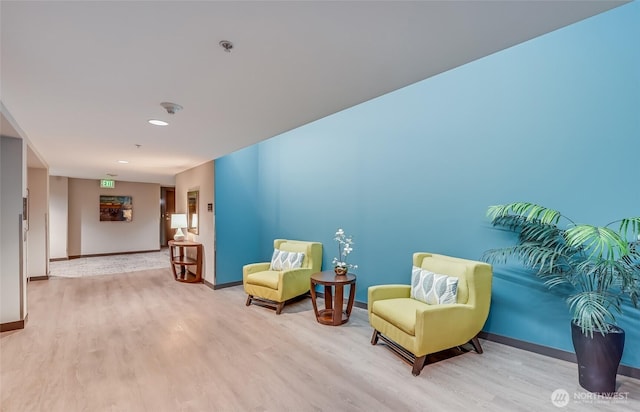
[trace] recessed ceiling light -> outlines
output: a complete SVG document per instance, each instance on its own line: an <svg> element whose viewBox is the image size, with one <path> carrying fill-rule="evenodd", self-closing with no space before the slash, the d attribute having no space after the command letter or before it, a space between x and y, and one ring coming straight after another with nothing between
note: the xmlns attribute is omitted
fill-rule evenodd
<svg viewBox="0 0 640 412"><path fill-rule="evenodd" d="M153 125L160 126L167 126L168 124L167 122L160 120L155 119L151 119L147 122Z"/></svg>
<svg viewBox="0 0 640 412"><path fill-rule="evenodd" d="M118 160L118 163L124 164L128 164L129 162L125 160Z"/></svg>

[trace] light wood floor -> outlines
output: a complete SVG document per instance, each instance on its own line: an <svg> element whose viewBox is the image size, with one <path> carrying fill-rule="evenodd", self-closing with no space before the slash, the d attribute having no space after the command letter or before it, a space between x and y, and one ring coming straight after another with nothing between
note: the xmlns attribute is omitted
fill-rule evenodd
<svg viewBox="0 0 640 412"><path fill-rule="evenodd" d="M5 412L58 411L156 411L450 411L473 410L500 411L559 411L551 402L552 391L562 388L568 392L572 402L560 410L640 411L640 380L618 376L619 391L626 399L583 399L589 395L577 385L577 365L482 340L485 354L468 353L427 365L418 378L411 375L411 368L381 344L370 345L371 330L364 310L355 308L349 323L338 328L317 324L308 298L286 307L280 317L267 308L244 305L245 297L241 286L214 291L201 284L175 283L169 269L71 279L57 278L28 284L29 319L26 329L0 334L0 409Z"/></svg>

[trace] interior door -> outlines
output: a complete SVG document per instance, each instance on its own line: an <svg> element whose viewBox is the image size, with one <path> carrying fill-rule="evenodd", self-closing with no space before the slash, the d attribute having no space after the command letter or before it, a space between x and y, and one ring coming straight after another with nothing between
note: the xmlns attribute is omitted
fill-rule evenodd
<svg viewBox="0 0 640 412"><path fill-rule="evenodd" d="M162 187L161 192L161 236L160 243L162 247L168 246L168 240L172 239L175 232L170 226L171 215L175 212L175 188Z"/></svg>

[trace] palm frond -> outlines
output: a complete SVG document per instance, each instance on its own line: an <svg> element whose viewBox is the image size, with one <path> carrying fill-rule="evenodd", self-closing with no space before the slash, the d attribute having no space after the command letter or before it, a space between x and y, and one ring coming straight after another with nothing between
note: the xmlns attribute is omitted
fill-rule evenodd
<svg viewBox="0 0 640 412"><path fill-rule="evenodd" d="M593 337L593 331L597 331L603 334L608 331L608 323L615 322L615 318L609 309L609 303L601 294L593 292L583 292L569 297L567 301L573 314L573 320L581 329L583 333Z"/></svg>
<svg viewBox="0 0 640 412"><path fill-rule="evenodd" d="M570 267L569 262L570 257L562 253L567 249L563 246L552 248L546 248L537 243L523 243L514 246L487 250L483 255L483 260L493 264L505 264L509 258L515 258L529 269L535 270L537 275L543 277L554 274L557 275L568 271Z"/></svg>
<svg viewBox="0 0 640 412"><path fill-rule="evenodd" d="M626 256L629 252L629 244L616 232L609 228L589 225L577 225L566 230L564 234L568 245L575 247L581 247L590 252L590 258L598 258L615 259L619 256Z"/></svg>
<svg viewBox="0 0 640 412"><path fill-rule="evenodd" d="M631 237L640 235L640 217L636 217L630 218L621 219L620 222L619 232L622 236L626 238L629 234L629 228L631 233L630 232ZM635 238L632 240L636 240Z"/></svg>
<svg viewBox="0 0 640 412"><path fill-rule="evenodd" d="M508 216L498 216L492 220L492 225L495 226L503 227L510 230L515 232L519 231L526 226L526 221L523 217L510 215Z"/></svg>
<svg viewBox="0 0 640 412"><path fill-rule="evenodd" d="M522 241L537 241L548 246L557 245L564 242L564 238L562 236L562 231L558 229L555 225L544 224L537 222L531 222L531 223L522 227L520 233L520 237Z"/></svg>
<svg viewBox="0 0 640 412"><path fill-rule="evenodd" d="M528 221L536 220L548 224L556 224L559 220L561 216L560 212L533 203L523 202L515 202L507 204L490 206L488 209L487 215L492 221L499 217L503 217L511 215L519 216L524 218Z"/></svg>
<svg viewBox="0 0 640 412"><path fill-rule="evenodd" d="M566 284L570 284L573 285L572 281L573 277L569 276L549 275L547 279L544 283L544 285L548 287L550 289L560 285Z"/></svg>
<svg viewBox="0 0 640 412"><path fill-rule="evenodd" d="M506 264L509 258L515 254L514 250L517 246L512 246L514 247L509 247L492 249L485 251L482 257L482 260L488 263L495 264Z"/></svg>

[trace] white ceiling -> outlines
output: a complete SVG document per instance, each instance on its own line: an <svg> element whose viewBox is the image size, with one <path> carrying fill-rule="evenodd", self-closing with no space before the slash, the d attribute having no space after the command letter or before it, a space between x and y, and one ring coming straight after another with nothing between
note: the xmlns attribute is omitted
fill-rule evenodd
<svg viewBox="0 0 640 412"><path fill-rule="evenodd" d="M44 1L1 1L0 6L1 39L0 92L3 105L53 175L100 179L113 172L121 180L174 185L174 174L299 126L625 3L621 1L298 1L198 1ZM184 110L170 116L159 104L166 100L182 105ZM161 128L147 123L148 118L166 119L171 125ZM234 42L233 52L227 53L218 44L222 39Z"/></svg>

